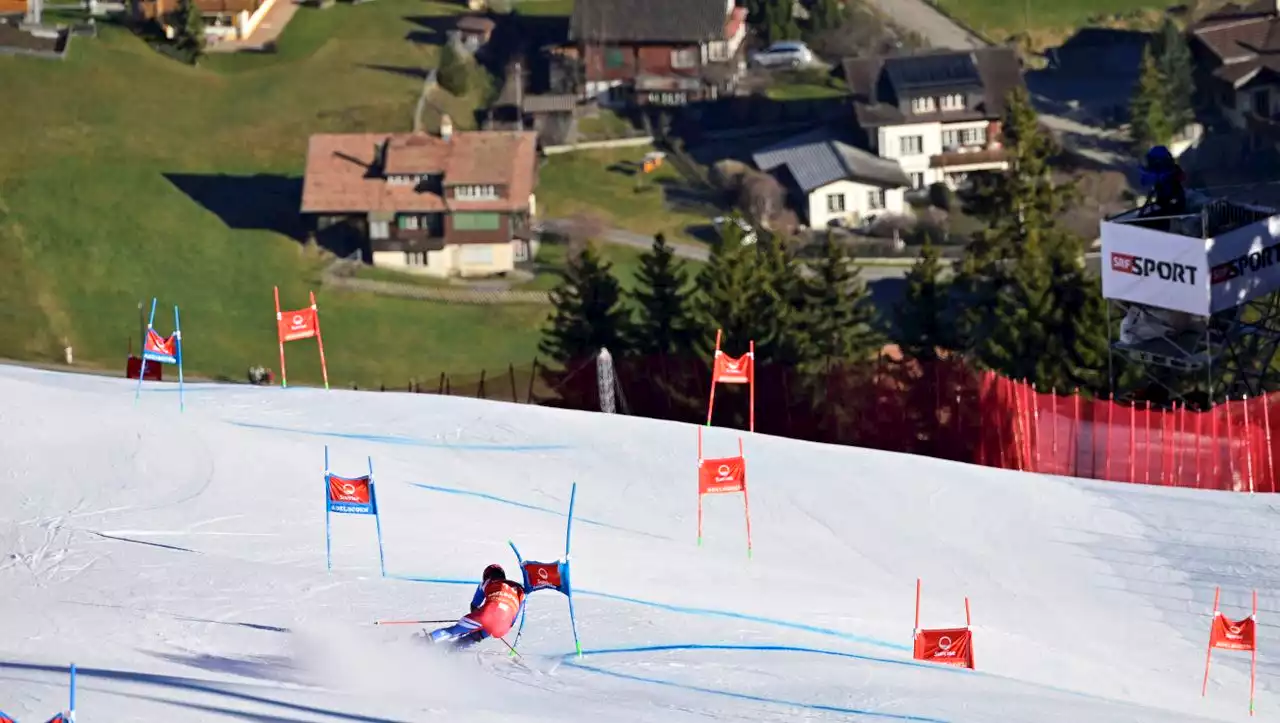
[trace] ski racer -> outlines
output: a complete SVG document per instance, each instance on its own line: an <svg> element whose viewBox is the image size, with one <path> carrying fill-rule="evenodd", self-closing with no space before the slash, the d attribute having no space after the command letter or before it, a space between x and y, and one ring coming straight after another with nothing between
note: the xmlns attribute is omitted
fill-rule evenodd
<svg viewBox="0 0 1280 723"><path fill-rule="evenodd" d="M454 625L436 630L429 635L433 643L451 642L457 647L466 647L489 637L502 637L510 630L522 607L526 593L521 583L506 579L505 573L501 565L491 564L484 569L481 581L476 590L471 603L471 612L457 621Z"/></svg>

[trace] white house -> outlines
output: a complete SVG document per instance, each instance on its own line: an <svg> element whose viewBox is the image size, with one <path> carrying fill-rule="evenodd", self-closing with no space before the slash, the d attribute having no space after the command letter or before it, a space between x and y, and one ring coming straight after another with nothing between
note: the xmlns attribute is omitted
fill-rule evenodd
<svg viewBox="0 0 1280 723"><path fill-rule="evenodd" d="M1025 87L1018 58L1011 48L991 48L971 51L939 51L913 55L848 59L843 62L845 79L854 97L855 115L868 146L882 157L895 159L907 174L913 188L922 188L941 181L953 187L963 183L970 173L1007 170L1008 166L1001 140L1001 125L1008 93L1017 87Z"/></svg>
<svg viewBox="0 0 1280 723"><path fill-rule="evenodd" d="M792 138L753 154L753 161L758 168L779 178L789 190L793 207L811 228L823 228L833 225L854 225L878 216L909 213L903 197L910 181L897 161L879 157L855 146L847 135L829 128L821 129Z"/></svg>

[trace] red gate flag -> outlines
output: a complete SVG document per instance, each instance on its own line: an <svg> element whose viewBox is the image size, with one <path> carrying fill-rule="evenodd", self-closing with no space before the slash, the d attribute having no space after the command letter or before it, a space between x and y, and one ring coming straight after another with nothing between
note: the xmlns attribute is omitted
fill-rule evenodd
<svg viewBox="0 0 1280 723"><path fill-rule="evenodd" d="M913 632L913 658L918 660L975 669L969 599L965 597L966 625L961 628L931 629L921 629L919 625L921 593L921 581L918 577L916 586L915 620Z"/></svg>
<svg viewBox="0 0 1280 723"><path fill-rule="evenodd" d="M1202 697L1206 695L1212 652L1214 648L1238 651L1247 651L1251 653L1250 685L1250 716L1254 715L1257 653L1257 591L1252 592L1252 615L1242 620L1232 620L1225 617L1219 609L1220 588L1215 588L1215 593L1209 643L1207 649L1204 679L1202 685Z"/></svg>
<svg viewBox="0 0 1280 723"><path fill-rule="evenodd" d="M278 287L274 287L276 318L281 371L282 387L287 388L287 373L284 346L286 342L307 339L314 337L317 341L325 389L329 390L329 382L317 307L314 292L309 292L310 304L308 308L281 312Z"/></svg>
<svg viewBox="0 0 1280 723"><path fill-rule="evenodd" d="M754 340L750 341L748 354L738 357L730 357L720 349L722 330L718 329L713 360L712 379L706 426L711 426L717 384L748 384L749 400L749 431L754 432L754 381L755 377L754 350Z"/></svg>
<svg viewBox="0 0 1280 723"><path fill-rule="evenodd" d="M743 496L748 558L752 557L752 548L749 503L746 484L746 466L741 437L738 442L739 455L735 457L717 458L702 458L702 428L698 426L698 495L697 518L697 545L702 546L702 499L704 495L742 492Z"/></svg>
<svg viewBox="0 0 1280 723"><path fill-rule="evenodd" d="M529 561L521 561L523 578L528 582L525 586L527 593L545 589L554 589L565 593L563 578L563 564L559 561L553 563Z"/></svg>

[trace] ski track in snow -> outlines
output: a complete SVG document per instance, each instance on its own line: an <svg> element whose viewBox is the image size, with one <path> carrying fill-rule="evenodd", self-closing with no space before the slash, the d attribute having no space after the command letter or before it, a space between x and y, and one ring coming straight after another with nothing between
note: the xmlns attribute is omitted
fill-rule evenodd
<svg viewBox="0 0 1280 723"><path fill-rule="evenodd" d="M693 547L693 426L442 397L190 384L187 412L178 414L171 387L148 384L136 407L129 381L0 367L0 399L46 413L34 418L0 414L0 455L14 460L0 490L0 614L15 624L0 627L0 711L43 721L64 704L67 662L79 662L81 720L397 721L541 721L874 720L940 723L1237 720L1246 709L1247 657L1217 652L1208 699L1196 694L1213 585L1223 586L1224 613L1239 616L1252 586L1260 590L1259 713L1274 713L1277 667L1266 651L1280 639L1268 617L1280 577L1275 505L1260 497L1079 482L746 434L756 559L743 557L741 508L732 495L707 506L707 546ZM573 557L576 604L585 657L562 653L570 641L565 598L549 592L532 597L518 661L488 648L449 661L395 629L368 627L372 618L423 617L421 610L461 611L483 563L509 559L508 537L535 560L560 555L570 482L579 482ZM379 579L371 520L334 515L334 571L323 571L322 445L328 444L337 473L374 456L389 575ZM953 623L962 595L975 600L977 672L910 660L910 597L916 575L925 579L924 625ZM708 443L727 444L737 431L708 429Z"/></svg>

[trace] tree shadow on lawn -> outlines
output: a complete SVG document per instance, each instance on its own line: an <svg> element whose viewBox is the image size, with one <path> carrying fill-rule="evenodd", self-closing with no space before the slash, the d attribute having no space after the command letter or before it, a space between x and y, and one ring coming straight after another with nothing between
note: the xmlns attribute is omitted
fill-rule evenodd
<svg viewBox="0 0 1280 723"><path fill-rule="evenodd" d="M409 31L405 39L417 44L441 46L447 41L449 32L456 29L458 20L461 16L405 16L404 20L420 28Z"/></svg>
<svg viewBox="0 0 1280 723"><path fill-rule="evenodd" d="M431 72L425 68L403 66L397 66L374 64L361 64L360 67L371 70L386 72L418 80L425 80Z"/></svg>
<svg viewBox="0 0 1280 723"><path fill-rule="evenodd" d="M250 176L187 174L165 173L164 177L178 189L204 208L220 218L228 228L239 230L267 230L282 234L300 242L306 239L306 229L300 212L303 180L299 178L265 174Z"/></svg>

